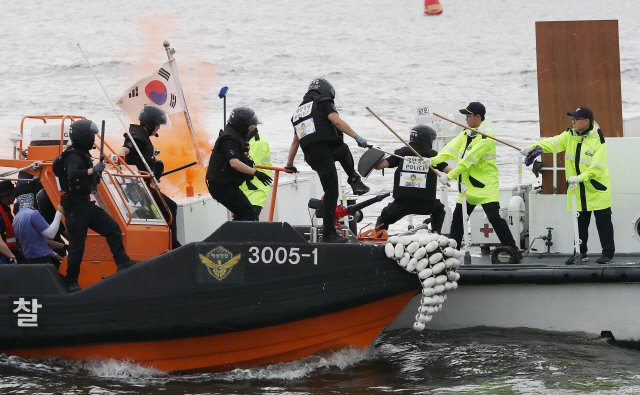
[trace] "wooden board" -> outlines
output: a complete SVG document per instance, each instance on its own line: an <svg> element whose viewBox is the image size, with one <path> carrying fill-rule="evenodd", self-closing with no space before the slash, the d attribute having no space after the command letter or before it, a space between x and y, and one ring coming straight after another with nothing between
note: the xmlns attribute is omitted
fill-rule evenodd
<svg viewBox="0 0 640 395"><path fill-rule="evenodd" d="M570 21L536 22L537 63L540 130L540 137L552 137L571 127L570 117L565 114L583 105L593 110L595 120L600 126L605 137L622 137L622 117L618 20L599 20L597 21ZM542 171L543 183L543 193L553 193L553 174L551 170ZM566 193L566 188L564 171L558 171L557 193ZM543 167L552 167L552 154L544 154L543 158ZM558 167L564 167L564 154L559 154L558 159Z"/></svg>

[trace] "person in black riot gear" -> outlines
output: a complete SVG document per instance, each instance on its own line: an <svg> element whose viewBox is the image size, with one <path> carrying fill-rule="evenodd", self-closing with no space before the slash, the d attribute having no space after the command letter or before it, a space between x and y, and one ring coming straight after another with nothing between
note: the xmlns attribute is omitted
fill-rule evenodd
<svg viewBox="0 0 640 395"><path fill-rule="evenodd" d="M348 177L348 181L355 195L361 195L368 192L369 188L362 182L359 174L355 171L353 158L348 145L344 142L343 133L353 137L361 148L367 147L367 141L354 132L352 128L339 116L334 103L335 91L333 87L326 79L318 78L312 81L301 103L291 118L294 129L294 137L285 168L296 171L293 162L299 147L303 150L305 161L317 172L324 190L323 209L323 242L348 242L347 238L340 236L335 229L335 212L338 199L339 184L335 161L339 161Z"/></svg>
<svg viewBox="0 0 640 395"><path fill-rule="evenodd" d="M394 201L384 208L377 220L376 227L381 225L378 229L388 229L389 225L396 222L405 216L411 214L431 215L431 227L434 232L440 233L445 217L445 207L436 197L437 175L428 169L409 147L403 147L394 151L395 155L407 158L403 160L395 156L389 156L376 165L376 169L392 168L396 167L393 190ZM432 144L438 135L431 127L424 125L416 125L410 131L410 146L418 152L423 158L429 158L437 155L437 151L432 149ZM444 161L435 168L441 172L450 170Z"/></svg>
<svg viewBox="0 0 640 395"><path fill-rule="evenodd" d="M122 232L116 221L103 209L99 207L90 199L90 195L97 187L99 180L99 175L105 168L104 163L100 162L93 164L89 151L94 148L95 135L99 132L96 124L89 120L77 120L70 125L70 133L71 147L64 151L62 155L54 160L54 171L59 179L63 191L62 204L66 219L67 233L69 237L69 246L65 284L69 292L75 292L81 289L78 284L78 280L85 247L88 228L105 237L119 271L134 265L136 261L132 260L124 250Z"/></svg>
<svg viewBox="0 0 640 395"><path fill-rule="evenodd" d="M248 135L255 130L259 122L258 117L252 109L245 107L239 107L232 110L224 130L220 130L220 134L213 147L206 176L206 180L209 192L213 198L233 213L235 221L258 221L258 217L250 201L240 188L243 183L254 178L266 185L271 184L272 180L270 176L253 168L254 162L248 157L249 147L247 140Z"/></svg>
<svg viewBox="0 0 640 395"><path fill-rule="evenodd" d="M131 124L129 131L142 155L142 159L127 134L124 134L125 140L118 154L120 156L124 156L125 162L129 165L134 165L141 171L147 171L144 161L148 164L156 179L159 181L164 171L164 166L163 162L155 157L155 150L150 138L152 136L158 137L158 130L163 125L167 125L169 121L167 114L157 106L151 105L145 105L142 109L139 115L140 125ZM147 178L145 180L154 199L163 216L168 221L171 216L169 226L172 236L172 250L181 246L177 238L177 228L176 224L177 204L170 198L164 194L157 191L157 189L152 187L151 179Z"/></svg>

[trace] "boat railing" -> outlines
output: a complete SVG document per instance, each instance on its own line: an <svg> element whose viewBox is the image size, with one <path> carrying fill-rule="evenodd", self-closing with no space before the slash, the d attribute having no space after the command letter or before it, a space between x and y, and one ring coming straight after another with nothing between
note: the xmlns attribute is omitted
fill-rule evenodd
<svg viewBox="0 0 640 395"><path fill-rule="evenodd" d="M256 168L275 171L275 174L273 178L272 186L272 196L269 214L269 222L273 222L274 211L275 209L276 198L278 186L279 174L280 172L291 173L298 173L288 169L278 167L261 165L255 165Z"/></svg>

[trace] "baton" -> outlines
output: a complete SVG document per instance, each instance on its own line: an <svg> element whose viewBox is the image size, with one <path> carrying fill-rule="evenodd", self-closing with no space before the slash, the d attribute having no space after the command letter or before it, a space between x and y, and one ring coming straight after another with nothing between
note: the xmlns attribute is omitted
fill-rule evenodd
<svg viewBox="0 0 640 395"><path fill-rule="evenodd" d="M99 159L101 163L105 158L104 157L103 151L104 153L104 148L105 128L105 120L102 120L101 140L100 147L100 155Z"/></svg>
<svg viewBox="0 0 640 395"><path fill-rule="evenodd" d="M162 173L162 177L163 177L169 174L179 171L197 164L197 162L193 162L179 167L172 170L167 171Z"/></svg>

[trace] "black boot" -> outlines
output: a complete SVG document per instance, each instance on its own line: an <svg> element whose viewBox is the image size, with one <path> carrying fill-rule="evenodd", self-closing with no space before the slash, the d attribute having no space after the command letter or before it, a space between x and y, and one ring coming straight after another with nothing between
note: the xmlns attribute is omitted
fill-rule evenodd
<svg viewBox="0 0 640 395"><path fill-rule="evenodd" d="M352 179L348 182L351 187L354 195L362 195L369 192L370 188L363 183L360 177L359 177Z"/></svg>
<svg viewBox="0 0 640 395"><path fill-rule="evenodd" d="M64 284L67 291L67 292L72 293L82 290L77 281L78 280L69 280L65 278L64 280Z"/></svg>
<svg viewBox="0 0 640 395"><path fill-rule="evenodd" d="M350 240L349 239L340 235L335 231L331 232L329 232L323 233L322 237L321 242L326 243L346 243Z"/></svg>
<svg viewBox="0 0 640 395"><path fill-rule="evenodd" d="M117 272L120 272L140 262L130 259L127 260L120 263L117 263Z"/></svg>

